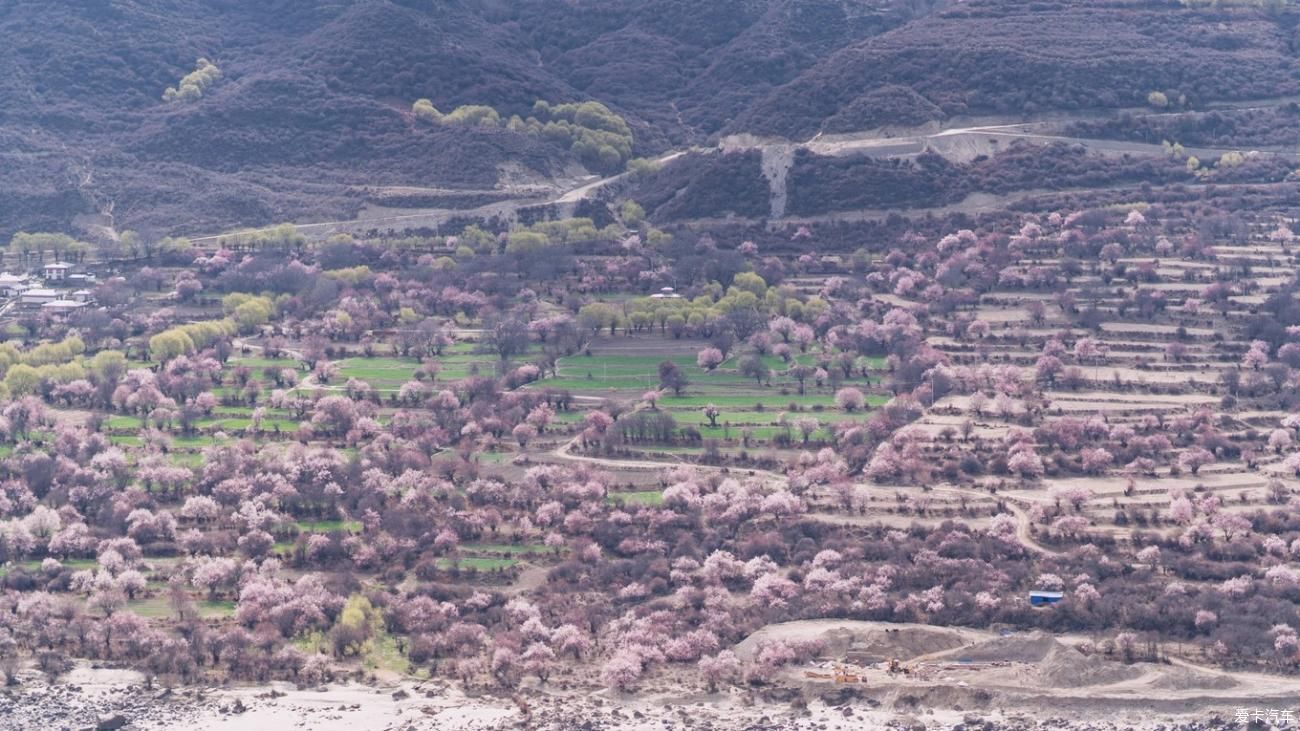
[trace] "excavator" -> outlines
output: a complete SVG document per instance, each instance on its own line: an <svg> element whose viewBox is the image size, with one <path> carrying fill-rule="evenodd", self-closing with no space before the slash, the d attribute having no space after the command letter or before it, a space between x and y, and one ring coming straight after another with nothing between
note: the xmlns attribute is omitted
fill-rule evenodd
<svg viewBox="0 0 1300 731"><path fill-rule="evenodd" d="M891 657L888 662L887 672L892 675L900 674L909 675L913 672L913 668L909 665L901 662L896 658Z"/></svg>

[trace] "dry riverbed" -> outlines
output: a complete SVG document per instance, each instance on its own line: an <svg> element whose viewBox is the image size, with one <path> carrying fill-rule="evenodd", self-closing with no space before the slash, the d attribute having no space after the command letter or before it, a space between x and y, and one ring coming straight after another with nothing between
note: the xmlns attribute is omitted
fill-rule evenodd
<svg viewBox="0 0 1300 731"><path fill-rule="evenodd" d="M1232 710L1182 715L1161 711L1146 714L1132 706L1109 717L1073 706L1069 713L1032 708L996 708L996 704L967 710L944 703L895 711L855 688L814 688L797 684L760 693L739 690L691 696L648 693L625 697L599 692L523 689L514 697L492 694L473 696L441 683L341 684L305 689L282 683L253 687L160 689L146 690L133 672L79 667L54 686L31 677L20 687L0 692L0 729L118 729L148 731L167 729L242 731L309 729L316 731L481 731L501 729L648 731L652 729L848 731L852 729L1109 729L1132 728L1196 729L1232 727ZM934 696L934 686L919 695Z"/></svg>

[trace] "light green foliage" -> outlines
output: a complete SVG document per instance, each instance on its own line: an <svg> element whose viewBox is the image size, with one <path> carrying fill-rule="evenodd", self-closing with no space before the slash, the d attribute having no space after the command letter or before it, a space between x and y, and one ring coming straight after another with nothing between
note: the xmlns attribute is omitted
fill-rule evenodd
<svg viewBox="0 0 1300 731"><path fill-rule="evenodd" d="M267 323L273 311L273 305L264 298L259 298L242 303L232 315L232 319L237 323L241 332L250 332Z"/></svg>
<svg viewBox="0 0 1300 731"><path fill-rule="evenodd" d="M337 653L344 655L363 655L371 650L371 639L382 631L382 614L374 608L367 598L356 593L348 598L334 625L335 647Z"/></svg>
<svg viewBox="0 0 1300 731"><path fill-rule="evenodd" d="M10 367L5 376L4 383L10 394L14 397L35 393L41 380L37 369L25 364L18 364Z"/></svg>
<svg viewBox="0 0 1300 731"><path fill-rule="evenodd" d="M18 232L12 238L9 245L10 250L24 256L49 251L57 257L76 255L89 250L90 246L64 234L50 233L32 233Z"/></svg>
<svg viewBox="0 0 1300 731"><path fill-rule="evenodd" d="M598 240L602 234L596 228L591 218L571 218L557 221L544 221L531 225L527 230L545 235L550 240L570 244Z"/></svg>
<svg viewBox="0 0 1300 731"><path fill-rule="evenodd" d="M198 58L195 70L183 77L177 87L168 87L163 95L163 99L170 103L179 103L196 101L202 97L204 92L222 76L221 71L215 64L205 58Z"/></svg>
<svg viewBox="0 0 1300 731"><path fill-rule="evenodd" d="M197 349L204 349L215 343L219 339L233 335L237 331L235 323L228 319L223 320L206 321L184 324L177 329L184 333L191 341Z"/></svg>
<svg viewBox="0 0 1300 731"><path fill-rule="evenodd" d="M127 359L122 352L114 350L99 351L90 361L89 366L91 372L104 381L113 382L121 378L128 369Z"/></svg>
<svg viewBox="0 0 1300 731"><path fill-rule="evenodd" d="M658 170L660 166L656 161L644 158L636 158L629 161L626 166L628 173L632 176L637 177L649 174Z"/></svg>
<svg viewBox="0 0 1300 731"><path fill-rule="evenodd" d="M221 308L239 328L239 332L246 333L265 325L276 310L276 305L270 298L259 295L242 293L242 291L234 291L221 299ZM220 337L222 333L213 333L212 339Z"/></svg>
<svg viewBox="0 0 1300 731"><path fill-rule="evenodd" d="M1152 91L1147 96L1147 103L1151 106L1158 109L1163 109L1169 106L1169 101L1166 95L1159 91Z"/></svg>
<svg viewBox="0 0 1300 731"><path fill-rule="evenodd" d="M552 247L605 239L611 239L620 234L621 230L598 231L591 218L572 218L555 221L542 221L529 226L516 229L506 234L505 252L515 254L539 251ZM461 231L459 238L458 257L467 258L475 253L486 254L496 251L498 237L472 224ZM435 266L442 267L454 266L454 261L449 259L443 263L435 262Z"/></svg>
<svg viewBox="0 0 1300 731"><path fill-rule="evenodd" d="M506 253L515 254L539 251L548 247L551 243L549 237L539 232L522 230L512 232L508 235Z"/></svg>
<svg viewBox="0 0 1300 731"><path fill-rule="evenodd" d="M471 225L464 228L459 236L460 244L467 246L477 253L488 253L494 251L496 247L496 237L491 233L482 229L476 225Z"/></svg>
<svg viewBox="0 0 1300 731"><path fill-rule="evenodd" d="M615 328L623 322L623 315L617 308L606 303L596 302L582 306L578 314L578 320L581 325L596 332L608 327L612 335Z"/></svg>
<svg viewBox="0 0 1300 731"><path fill-rule="evenodd" d="M194 352L195 345L188 335L177 329L171 329L150 337L149 346L151 357L159 362L163 362L182 355Z"/></svg>
<svg viewBox="0 0 1300 731"><path fill-rule="evenodd" d="M626 121L599 102L590 101L579 103L553 105L540 100L533 106L533 115L525 119L515 115L503 124L511 132L535 136L568 148L582 164L592 170L609 173L620 171L632 156L633 135ZM446 114L441 114L428 99L419 99L412 105L412 112L419 120L451 125L501 127L503 123L500 114L491 107L479 105L461 106Z"/></svg>
<svg viewBox="0 0 1300 731"><path fill-rule="evenodd" d="M374 612L370 602L364 596L354 595L349 597L338 619L338 624L350 628L357 629L365 626L369 619L369 615Z"/></svg>
<svg viewBox="0 0 1300 731"><path fill-rule="evenodd" d="M138 251L142 250L142 240L140 235L136 231L128 230L120 233L118 240L118 247L119 251L125 252L132 256L136 256Z"/></svg>
<svg viewBox="0 0 1300 731"><path fill-rule="evenodd" d="M621 170L632 155L633 136L630 128L622 118L600 103L592 101L575 104L552 105L540 100L534 106L534 116L525 122L530 132L540 127L540 133L547 139L568 144L571 152L589 169L605 172Z"/></svg>
<svg viewBox="0 0 1300 731"><path fill-rule="evenodd" d="M498 127L501 123L500 115L496 110L490 107L481 105L464 105L443 116L439 121L445 124L452 124L466 126Z"/></svg>
<svg viewBox="0 0 1300 731"><path fill-rule="evenodd" d="M655 228L651 228L646 232L645 237L646 243L653 247L664 246L672 242L673 238L672 234Z"/></svg>
<svg viewBox="0 0 1300 731"><path fill-rule="evenodd" d="M227 247L272 248L302 248L306 243L306 236L299 231L293 224L285 223L272 227L259 230L237 232L221 236L218 242L220 246Z"/></svg>
<svg viewBox="0 0 1300 731"><path fill-rule="evenodd" d="M760 297L766 295L767 285L763 278L757 274L750 272L743 272L736 275L733 281L733 288L743 291L751 293L756 297Z"/></svg>
<svg viewBox="0 0 1300 731"><path fill-rule="evenodd" d="M645 213L644 208L633 200L627 200L622 204L620 212L623 222L629 226L634 227L640 224L645 218Z"/></svg>
<svg viewBox="0 0 1300 731"><path fill-rule="evenodd" d="M69 335L63 341L39 344L26 351L21 351L12 343L0 343L0 374L5 374L7 391L15 396L34 393L41 383L64 383L85 377L86 371L78 359L86 350L83 342L77 335Z"/></svg>
<svg viewBox="0 0 1300 731"><path fill-rule="evenodd" d="M22 363L16 364L9 368L5 375L4 384L7 393L15 397L37 393L42 385L47 383L60 384L84 378L86 374L85 370L79 363L69 362L68 363L48 364L37 367Z"/></svg>
<svg viewBox="0 0 1300 731"><path fill-rule="evenodd" d="M1240 151L1231 151L1222 155L1216 163L1215 168L1231 168L1241 166L1245 161L1245 156Z"/></svg>
<svg viewBox="0 0 1300 731"><path fill-rule="evenodd" d="M501 127L501 118L499 113L491 107L482 105L463 105L446 114L442 113L432 104L431 100L422 98L416 101L412 106L412 112L416 119L420 121L450 125L494 127Z"/></svg>
<svg viewBox="0 0 1300 731"><path fill-rule="evenodd" d="M324 275L336 280L355 285L367 280L371 277L372 273L370 268L365 265L359 265L354 267L330 270L323 272Z"/></svg>
<svg viewBox="0 0 1300 731"><path fill-rule="evenodd" d="M412 112L417 120L433 122L438 122L442 120L443 115L432 103L429 99L423 98L416 101L412 107Z"/></svg>
<svg viewBox="0 0 1300 731"><path fill-rule="evenodd" d="M0 373L6 370L12 365L21 361L21 355L18 349L12 342L0 343Z"/></svg>
<svg viewBox="0 0 1300 731"><path fill-rule="evenodd" d="M36 366L68 362L85 352L85 346L82 340L76 335L72 335L57 343L43 343L34 347L20 356L21 362Z"/></svg>
<svg viewBox="0 0 1300 731"><path fill-rule="evenodd" d="M449 125L495 127L501 126L500 114L492 107L481 105L462 105L445 114L441 113L428 99L419 99L412 106L412 113L418 121Z"/></svg>
<svg viewBox="0 0 1300 731"><path fill-rule="evenodd" d="M233 319L224 319L183 324L163 331L151 337L149 343L151 357L161 363L177 356L191 353L208 347L223 337L228 337L238 332L238 326ZM267 298L257 298L265 302Z"/></svg>

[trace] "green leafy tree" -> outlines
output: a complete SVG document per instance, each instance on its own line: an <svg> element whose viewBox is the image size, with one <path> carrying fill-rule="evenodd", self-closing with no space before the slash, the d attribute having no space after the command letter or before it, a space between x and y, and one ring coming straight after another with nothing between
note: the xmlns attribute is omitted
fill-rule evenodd
<svg viewBox="0 0 1300 731"><path fill-rule="evenodd" d="M183 77L177 87L168 87L163 95L163 99L170 103L186 103L196 101L202 97L205 91L221 77L222 73L218 67L206 58L199 58L196 63L195 70Z"/></svg>
<svg viewBox="0 0 1300 731"><path fill-rule="evenodd" d="M168 330L153 336L149 339L149 350L152 358L159 362L165 362L178 356L194 352L195 348L193 340L185 333L178 330Z"/></svg>
<svg viewBox="0 0 1300 731"><path fill-rule="evenodd" d="M627 226L632 227L638 226L645 218L645 211L643 207L633 200L627 200L622 204L621 211L621 216L623 221Z"/></svg>

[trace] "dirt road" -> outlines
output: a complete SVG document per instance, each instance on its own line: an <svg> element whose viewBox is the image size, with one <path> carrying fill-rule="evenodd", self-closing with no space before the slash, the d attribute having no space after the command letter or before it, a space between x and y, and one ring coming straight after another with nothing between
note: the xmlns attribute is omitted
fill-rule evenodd
<svg viewBox="0 0 1300 731"><path fill-rule="evenodd" d="M770 216L779 223L809 223L816 219L785 217L786 171L798 148L824 155L868 155L882 157L912 156L930 148L957 159L995 151L1001 142L1020 140L1041 144L1060 142L1083 145L1102 154L1164 155L1163 146L1145 143L1063 136L1047 131L1075 121L1100 119L1123 112L1141 112L1149 110L1113 110L1106 112L1044 115L1034 121L1004 117L949 119L950 126L893 134L876 130L830 135L819 134L803 142L738 135L720 139L715 149L730 150L756 149L764 153L764 174L771 190ZM571 215L574 205L627 178L628 172L578 183L557 181L558 192L548 195L539 187L519 188L518 195L470 209L420 209L407 213L364 216L350 220L296 223L298 228L313 238L324 238L335 233L390 229L436 228L454 219L469 217L513 219L521 209L549 205ZM1287 104L1290 98L1214 105L1219 109L1265 109ZM844 211L827 217L827 221L869 219L890 213L873 211ZM1186 147L1186 154L1209 159L1231 151L1251 152L1244 149ZM985 209L977 199L947 207L964 213ZM223 234L208 234L190 237L192 243L211 246ZM656 164L668 163L692 150L672 150L655 159ZM1259 154L1300 158L1300 153L1287 150L1258 150ZM909 213L920 215L928 211L934 213L943 209L909 209ZM1000 197L990 206L1002 205L1014 198Z"/></svg>

